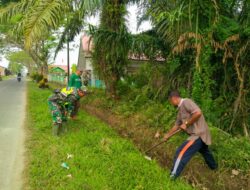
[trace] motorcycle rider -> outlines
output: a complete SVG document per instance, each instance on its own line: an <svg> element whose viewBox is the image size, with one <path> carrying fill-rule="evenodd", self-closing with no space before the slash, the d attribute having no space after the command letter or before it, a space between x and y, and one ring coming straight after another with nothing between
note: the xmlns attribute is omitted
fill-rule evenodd
<svg viewBox="0 0 250 190"><path fill-rule="evenodd" d="M21 80L21 74L20 71L17 75L17 79L19 83Z"/></svg>

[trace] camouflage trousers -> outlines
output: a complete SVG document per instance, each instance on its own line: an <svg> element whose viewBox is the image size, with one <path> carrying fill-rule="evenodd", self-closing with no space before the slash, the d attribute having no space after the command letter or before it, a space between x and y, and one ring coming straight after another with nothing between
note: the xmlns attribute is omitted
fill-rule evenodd
<svg viewBox="0 0 250 190"><path fill-rule="evenodd" d="M71 109L72 110L70 116L72 117L76 116L80 107L80 102L81 101L77 100L73 102Z"/></svg>
<svg viewBox="0 0 250 190"><path fill-rule="evenodd" d="M50 111L51 111L53 123L56 124L62 124L63 121L67 121L66 111L65 109L54 102L49 101L48 103Z"/></svg>

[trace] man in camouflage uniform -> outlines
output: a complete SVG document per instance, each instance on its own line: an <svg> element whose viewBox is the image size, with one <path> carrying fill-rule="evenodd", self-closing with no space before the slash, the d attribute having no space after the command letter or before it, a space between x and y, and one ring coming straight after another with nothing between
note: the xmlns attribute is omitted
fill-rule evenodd
<svg viewBox="0 0 250 190"><path fill-rule="evenodd" d="M82 85L82 81L81 76L83 71L79 69L77 69L76 72L71 75L69 79L68 87L74 87L78 89L81 89ZM75 101L74 110L72 110L71 115L72 119L76 118L76 115L80 107L80 101Z"/></svg>
<svg viewBox="0 0 250 190"><path fill-rule="evenodd" d="M72 113L74 109L75 101L78 101L83 95L84 97L84 91L80 89L72 88L64 88L60 90L55 90L53 95L51 95L48 99L48 103L50 111L51 110L53 122L53 135L57 136L62 130L62 123L67 121L67 119Z"/></svg>

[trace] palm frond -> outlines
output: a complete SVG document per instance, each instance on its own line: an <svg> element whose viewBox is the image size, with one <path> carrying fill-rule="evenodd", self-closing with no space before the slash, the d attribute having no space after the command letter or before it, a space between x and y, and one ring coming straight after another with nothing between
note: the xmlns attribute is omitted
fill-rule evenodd
<svg viewBox="0 0 250 190"><path fill-rule="evenodd" d="M95 13L95 11L100 9L102 6L104 2L104 0L82 0L81 3L82 4L81 8L85 8L83 9L88 10L88 13Z"/></svg>
<svg viewBox="0 0 250 190"><path fill-rule="evenodd" d="M32 42L36 41L40 39L46 34L47 34L50 29L55 29L59 24L63 16L69 9L69 5L66 0L66 2L62 0L49 0L45 1L40 1L36 3L34 9L27 15L25 25L24 31L25 41L25 46L26 48L30 48L32 44Z"/></svg>
<svg viewBox="0 0 250 190"><path fill-rule="evenodd" d="M89 15L95 13L101 6L103 2L103 0L87 0L83 1L75 1L73 14L69 17L65 26L65 28L60 38L57 48L56 48L54 57L56 56L59 51L63 48L64 43L65 43L68 41L72 41L76 35L80 33L81 29L83 28L84 20L85 15Z"/></svg>
<svg viewBox="0 0 250 190"><path fill-rule="evenodd" d="M55 53L54 58L55 58L57 54L63 47L64 43L72 41L77 34L79 34L83 27L83 21L84 15L85 15L83 11L79 11L75 13L74 14L70 19L66 25L64 30L60 38L59 42L55 51Z"/></svg>
<svg viewBox="0 0 250 190"><path fill-rule="evenodd" d="M20 13L25 12L27 7L28 7L28 4L32 4L33 2L34 1L28 2L30 1L22 1L18 3L10 3L8 6L1 9L0 10L0 21L1 23L5 23L10 21L12 17Z"/></svg>

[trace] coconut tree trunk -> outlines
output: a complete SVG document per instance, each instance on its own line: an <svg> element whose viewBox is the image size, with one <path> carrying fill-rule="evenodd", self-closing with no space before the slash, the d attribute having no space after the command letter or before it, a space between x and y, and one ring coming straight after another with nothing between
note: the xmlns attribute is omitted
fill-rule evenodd
<svg viewBox="0 0 250 190"><path fill-rule="evenodd" d="M117 84L118 80L119 80L117 75L115 74L117 73L112 73L111 84L110 89L110 93L112 97L112 98L117 99L118 99L117 92Z"/></svg>
<svg viewBox="0 0 250 190"><path fill-rule="evenodd" d="M114 48L119 42L115 41L111 43L115 45L113 47L109 46L109 48L105 47L100 47L95 46L96 50L96 55L98 62L99 74L100 72L103 77L103 79L105 83L106 89L106 91L112 98L117 99L117 83L120 77L119 76L117 71L123 64L123 60L120 58L118 50ZM112 31L113 33L117 33L121 30L122 26L125 26L125 19L123 18L125 14L124 9L124 5L122 1L118 0L106 0L103 5L102 10L100 22L100 26L101 30ZM99 43L99 46L100 46L106 43ZM101 39L105 41L107 40L105 39Z"/></svg>

